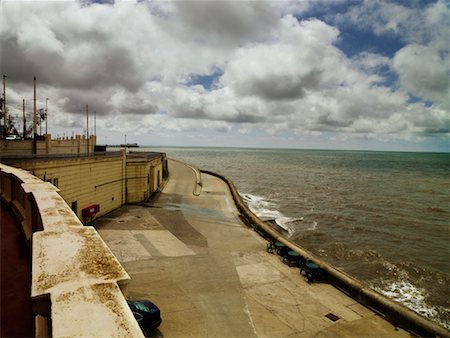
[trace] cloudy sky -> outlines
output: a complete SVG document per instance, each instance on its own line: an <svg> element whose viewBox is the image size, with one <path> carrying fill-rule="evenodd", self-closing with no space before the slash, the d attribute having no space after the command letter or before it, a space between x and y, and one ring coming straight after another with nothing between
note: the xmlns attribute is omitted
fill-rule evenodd
<svg viewBox="0 0 450 338"><path fill-rule="evenodd" d="M447 1L387 0L348 1L336 0L294 1L100 1L1 1L0 21L1 73L7 75L7 102L11 115L22 116L22 99L26 100L27 116L33 111L33 76L37 77L38 108L43 107L48 97L49 133L59 136L85 132L85 111L87 103L92 117L95 110L98 142L121 143L126 133L128 142L137 142L143 145L262 147L391 150L450 151L450 36L450 7Z"/></svg>

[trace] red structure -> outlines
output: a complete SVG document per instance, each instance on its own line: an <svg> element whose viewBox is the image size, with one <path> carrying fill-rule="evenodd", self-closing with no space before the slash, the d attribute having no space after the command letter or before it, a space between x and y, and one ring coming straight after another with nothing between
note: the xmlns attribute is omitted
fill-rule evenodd
<svg viewBox="0 0 450 338"><path fill-rule="evenodd" d="M82 212L83 222L85 225L90 221L92 221L95 214L99 212L100 211L100 207L99 204L92 204L82 209Z"/></svg>

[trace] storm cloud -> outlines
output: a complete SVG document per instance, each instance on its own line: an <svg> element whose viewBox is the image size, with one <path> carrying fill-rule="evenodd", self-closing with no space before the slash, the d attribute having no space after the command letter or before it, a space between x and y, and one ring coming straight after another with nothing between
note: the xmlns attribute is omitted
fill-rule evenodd
<svg viewBox="0 0 450 338"><path fill-rule="evenodd" d="M288 2L185 1L167 2L129 1L103 4L87 2L20 2L2 1L0 36L2 73L8 76L8 97L11 107L32 96L32 76L37 76L40 105L48 97L54 114L53 127L60 131L80 125L86 104L98 114L99 129L142 134L157 130L162 133L176 131L197 133L199 126L224 133L236 130L256 129L267 134L291 132L301 134L329 132L348 136L365 134L371 137L409 139L420 136L449 138L450 104L449 94L450 52L448 42L450 10L444 1L438 1L419 7L384 1L349 2L345 11L332 12L315 19L305 14L321 7L321 1L305 2L301 5ZM349 27L379 37L392 36L403 42L391 56L371 48L349 56L340 46Z"/></svg>

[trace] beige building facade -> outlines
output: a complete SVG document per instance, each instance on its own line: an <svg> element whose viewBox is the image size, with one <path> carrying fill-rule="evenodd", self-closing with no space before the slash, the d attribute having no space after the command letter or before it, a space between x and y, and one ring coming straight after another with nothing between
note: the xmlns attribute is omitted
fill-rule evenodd
<svg viewBox="0 0 450 338"><path fill-rule="evenodd" d="M52 139L50 134L46 134L35 141L31 139L23 140L0 140L0 154L7 155L13 155L17 154L24 155L30 155L34 154L38 155L61 154L74 154L93 153L96 145L96 136L92 135L88 138L84 135L76 135L71 137Z"/></svg>
<svg viewBox="0 0 450 338"><path fill-rule="evenodd" d="M56 154L34 157L21 157L0 155L0 162L16 167L24 169L28 171L45 182L49 182L58 188L61 196L84 224L117 208L126 203L136 203L148 200L153 193L160 187L167 174L167 162L165 154L159 153L126 153L124 149L117 152L95 152L88 154L68 154L62 155Z"/></svg>
<svg viewBox="0 0 450 338"><path fill-rule="evenodd" d="M132 153L126 156L126 190L125 194L126 198L126 203L135 203L147 200L161 185L165 176L164 174L167 163L165 156L160 156L160 154L155 153L150 154L138 153Z"/></svg>
<svg viewBox="0 0 450 338"><path fill-rule="evenodd" d="M87 226L91 220L108 213L124 204L141 202L146 200L161 187L168 174L166 155L162 153L127 153L125 149L114 152L95 152L95 135L87 139L78 135L74 138L52 140L48 134L41 140L0 140L0 200L14 214L31 255L31 297L35 323L35 337L105 336L144 337L126 301L127 287L130 277L93 227ZM92 314L85 309L94 309L96 320L92 321Z"/></svg>

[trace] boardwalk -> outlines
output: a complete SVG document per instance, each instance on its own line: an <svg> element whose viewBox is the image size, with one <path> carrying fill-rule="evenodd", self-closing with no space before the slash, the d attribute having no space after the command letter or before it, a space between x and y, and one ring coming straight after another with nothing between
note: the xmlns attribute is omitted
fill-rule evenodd
<svg viewBox="0 0 450 338"><path fill-rule="evenodd" d="M301 276L297 268L290 268L282 263L278 256L266 253L264 240L256 233L242 224L226 185L215 177L203 174L201 194L195 187L196 177L192 169L178 162L170 161L170 179L163 191L155 201L145 206L125 206L96 221L95 225L100 234L131 276L132 280L129 286L129 298L149 298L161 308L163 323L152 335L170 337L387 337L409 337L409 333L394 326L333 287L325 283L307 284ZM340 319L334 321L326 317L331 313Z"/></svg>

